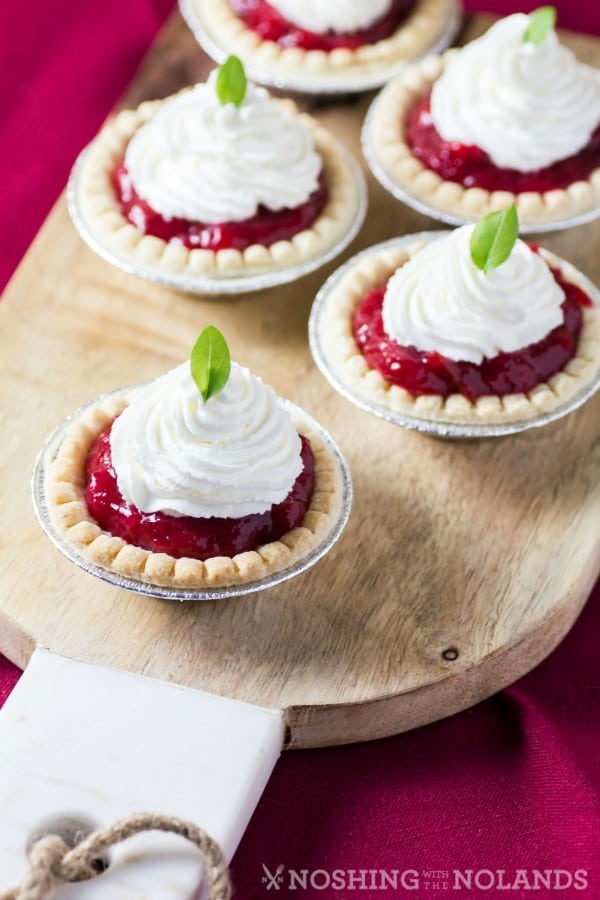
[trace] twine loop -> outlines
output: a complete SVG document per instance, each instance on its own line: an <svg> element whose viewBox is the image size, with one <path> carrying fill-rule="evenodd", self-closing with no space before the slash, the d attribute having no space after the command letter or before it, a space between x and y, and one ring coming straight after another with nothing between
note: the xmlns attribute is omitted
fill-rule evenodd
<svg viewBox="0 0 600 900"><path fill-rule="evenodd" d="M179 835L195 845L203 857L206 869L206 881L210 891L210 900L228 900L231 896L231 883L226 862L220 847L204 830L191 823L169 816L142 813L132 815L105 829L96 831L86 837L74 847L70 849L59 835L48 835L35 842L28 851L29 869L20 886L0 895L0 900L45 900L67 883L87 880L98 876L102 870L98 863L109 848L141 832L157 830Z"/></svg>

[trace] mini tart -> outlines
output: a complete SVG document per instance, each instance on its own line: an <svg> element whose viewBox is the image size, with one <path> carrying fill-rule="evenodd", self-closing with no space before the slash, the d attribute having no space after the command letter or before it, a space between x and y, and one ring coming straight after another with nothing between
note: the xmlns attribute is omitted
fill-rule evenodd
<svg viewBox="0 0 600 900"><path fill-rule="evenodd" d="M433 51L448 46L461 21L459 0L417 0L415 7L401 25L390 37L372 44L365 44L355 50L340 47L330 52L282 46L272 41L263 40L236 15L227 0L180 0L182 14L204 49L218 61L232 54L239 56L253 79L274 85L283 85L310 92L332 90L363 90L383 84L405 64Z"/></svg>
<svg viewBox="0 0 600 900"><path fill-rule="evenodd" d="M504 208L515 202L522 231L551 230L573 220L573 224L600 213L600 168L595 169L587 180L577 180L567 187L544 192L527 191L519 194L508 191L490 191L477 187L466 188L460 184L444 180L415 157L405 139L405 125L408 114L421 97L428 93L448 63L461 50L453 49L441 55L429 57L409 67L381 91L370 109L363 132L363 149L373 173L387 190L419 211L452 224L462 224L476 221L489 212Z"/></svg>
<svg viewBox="0 0 600 900"><path fill-rule="evenodd" d="M584 321L576 354L562 370L527 394L517 393L502 396L484 396L472 403L461 394L414 396L401 387L388 383L378 371L370 367L355 342L353 331L354 315L360 303L369 292L385 285L393 273L428 242L425 235L415 235L415 241L404 241L402 246L382 245L364 253L350 266L327 294L318 319L318 340L327 370L348 395L391 413L412 419L458 426L482 426L482 435L486 426L508 426L529 421L552 414L569 405L580 393L600 380L600 309L596 306L583 308ZM581 286L589 297L590 285L582 283L575 268L544 250L543 257L562 273L566 279Z"/></svg>
<svg viewBox="0 0 600 900"><path fill-rule="evenodd" d="M112 261L135 272L157 280L169 280L175 286L204 279L226 282L230 279L278 272L316 260L336 248L347 236L352 237L360 226L364 214L361 184L347 154L330 133L309 116L300 115L313 133L317 150L322 160L329 194L326 206L310 228L298 233L290 240L280 240L270 246L255 244L242 251L231 249L217 250L189 249L179 243L144 234L125 218L111 182L112 171L123 156L129 140L138 129L152 118L161 105L171 98L165 100L144 102L137 109L123 111L107 123L82 156L74 171L71 202L73 218L81 220L84 236L94 249L107 251ZM296 112L293 101L281 101L282 105Z"/></svg>
<svg viewBox="0 0 600 900"><path fill-rule="evenodd" d="M286 533L278 540L232 557L221 556L202 561L190 558L175 558L167 554L148 551L128 543L101 529L89 513L85 500L86 461L94 441L126 407L134 395L125 392L100 399L97 404L86 408L70 425L55 456L48 465L45 478L45 494L52 523L68 545L88 561L110 572L155 585L174 588L197 589L249 584L286 569L305 557L323 540L340 508L342 490L339 465L319 434L306 428L303 422L297 422L298 430L310 440L315 462L315 485L313 495L301 526Z"/></svg>

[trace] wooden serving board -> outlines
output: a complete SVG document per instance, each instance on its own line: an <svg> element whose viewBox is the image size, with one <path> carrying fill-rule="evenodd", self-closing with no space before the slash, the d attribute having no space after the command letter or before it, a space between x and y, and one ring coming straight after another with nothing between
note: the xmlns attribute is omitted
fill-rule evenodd
<svg viewBox="0 0 600 900"><path fill-rule="evenodd" d="M63 195L55 207L7 291L0 308L0 406L4 423L1 453L0 498L5 520L1 542L0 650L24 668L36 644L66 656L146 675L287 712L288 746L314 746L374 738L411 728L467 707L516 679L545 657L573 624L600 570L600 395L561 422L516 437L449 443L405 431L363 413L335 394L313 364L307 345L307 321L312 299L337 262L289 286L237 298L207 299L185 296L118 272L85 247L69 221ZM348 529L334 551L310 572L278 588L248 598L185 604L161 602L116 590L77 569L51 546L34 519L28 483L36 454L50 430L71 410L96 396L129 383L151 379L185 358L202 326L212 322L227 335L234 357L320 420L338 440L354 475L355 503ZM205 76L211 65L175 14L125 98L128 105L166 94ZM395 235L433 227L430 221L396 202L369 177L370 205L366 226L346 255ZM600 283L599 223L544 238L543 243ZM372 95L312 108L317 117L339 135L360 159L359 129ZM569 37L581 58L600 65L600 46L594 39ZM469 23L463 38L470 39L489 22L481 19Z"/></svg>

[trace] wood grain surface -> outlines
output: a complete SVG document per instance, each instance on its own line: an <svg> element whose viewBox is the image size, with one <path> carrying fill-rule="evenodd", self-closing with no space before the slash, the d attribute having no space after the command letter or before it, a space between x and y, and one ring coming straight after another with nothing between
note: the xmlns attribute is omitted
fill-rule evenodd
<svg viewBox="0 0 600 900"><path fill-rule="evenodd" d="M307 345L307 320L313 296L336 263L289 286L259 294L220 299L190 298L123 274L96 257L74 233L61 197L8 289L0 310L0 407L4 424L1 450L0 499L4 513L1 541L0 649L23 667L37 643L63 654L287 710L290 746L316 746L384 736L448 715L486 697L527 671L552 650L574 621L600 571L600 395L560 423L511 438L449 443L408 432L363 413L335 394L313 365ZM234 357L315 416L334 434L352 467L356 502L348 528L336 549L312 571L279 588L245 598L186 605L162 602L118 591L75 568L51 546L34 519L28 484L35 456L49 431L72 409L100 394L131 382L152 378L184 359L201 327L212 322L226 333ZM172 18L125 98L127 105L164 94L206 75L209 64L177 15ZM433 225L393 200L370 178L370 209L364 229L346 256L375 242ZM544 238L543 243L600 283L599 223ZM312 110L359 155L359 129L371 95L338 104L322 103ZM600 47L594 39L570 37L581 58L600 64ZM467 25L466 37L471 37L487 23L480 19Z"/></svg>

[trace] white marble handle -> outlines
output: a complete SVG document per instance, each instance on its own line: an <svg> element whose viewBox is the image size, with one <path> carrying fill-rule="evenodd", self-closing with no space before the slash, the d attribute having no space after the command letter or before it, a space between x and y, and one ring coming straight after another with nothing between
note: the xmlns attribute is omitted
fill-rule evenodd
<svg viewBox="0 0 600 900"><path fill-rule="evenodd" d="M285 733L282 712L262 709L145 677L63 658L39 649L0 714L0 893L20 882L26 867L25 847L42 826L66 816L101 828L136 811L163 813L194 821L218 841L229 860L232 856L280 754ZM185 900L196 895L204 874L198 851L179 837L147 832L129 840L111 850L108 870L92 881L66 886L56 894L57 900Z"/></svg>

